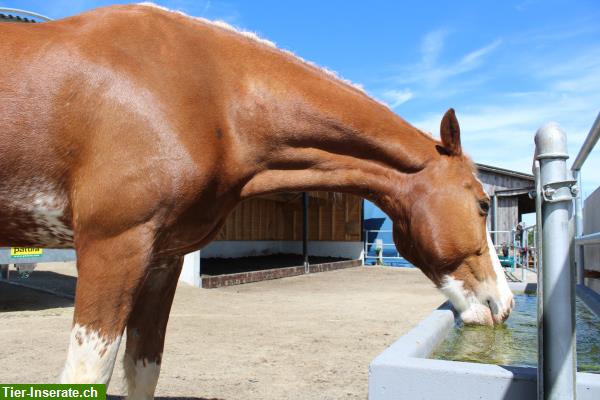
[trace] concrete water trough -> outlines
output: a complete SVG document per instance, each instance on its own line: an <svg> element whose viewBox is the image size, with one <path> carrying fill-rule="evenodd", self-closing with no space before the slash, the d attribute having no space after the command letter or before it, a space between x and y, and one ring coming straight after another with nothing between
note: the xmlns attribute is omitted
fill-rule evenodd
<svg viewBox="0 0 600 400"><path fill-rule="evenodd" d="M425 399L430 400L456 398L463 400L476 399L497 400L504 399L535 399L537 395L537 368L508 366L443 360L429 358L434 351L445 339L456 325L455 312L448 303L444 303L412 330L398 340L370 363L369 390L369 400ZM577 372L577 400L600 400L600 374ZM577 295L596 316L600 316L600 296L583 286L578 286ZM536 284L513 283L511 288L515 294L531 293L536 291Z"/></svg>

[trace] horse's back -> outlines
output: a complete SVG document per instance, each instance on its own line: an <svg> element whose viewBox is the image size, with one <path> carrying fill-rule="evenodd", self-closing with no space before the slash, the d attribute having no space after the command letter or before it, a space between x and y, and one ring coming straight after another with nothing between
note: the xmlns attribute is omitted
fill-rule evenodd
<svg viewBox="0 0 600 400"><path fill-rule="evenodd" d="M94 53L105 53L109 50L110 35L103 35L103 31L110 30L110 25L122 26L123 22L110 23L103 29L101 16L94 12L63 20L38 24L0 24L0 52L4 55L0 60L0 205L0 246L11 245L61 247L73 246L72 217L72 197L77 169L92 153L89 149L102 140L96 137L102 132L108 132L126 119L123 112L107 112L110 107L103 92L110 80L115 85L117 73L110 67L111 60L102 60L102 54L95 58ZM116 68L120 60L112 60Z"/></svg>
<svg viewBox="0 0 600 400"><path fill-rule="evenodd" d="M197 34L194 30L181 30L179 17L148 7L132 6L101 9L63 20L40 24L0 25L0 51L11 56L0 59L0 205L0 245L35 245L53 247L73 246L73 217L77 218L79 225L117 231L146 218L160 204L168 204L175 195L184 206L183 196L191 198L194 194L177 193L178 188L207 186L197 179L212 179L209 174L199 172L216 158L216 153L204 151L202 161L192 157L188 146L210 146L216 139L200 140L198 136L205 134L204 123L214 131L214 115L201 115L181 100L193 98L204 101L191 82L182 86L181 75L195 80L211 78L209 73L203 78L190 74L192 56L174 38ZM191 126L192 111L195 118L192 131L185 129ZM208 114L212 106L198 107Z"/></svg>

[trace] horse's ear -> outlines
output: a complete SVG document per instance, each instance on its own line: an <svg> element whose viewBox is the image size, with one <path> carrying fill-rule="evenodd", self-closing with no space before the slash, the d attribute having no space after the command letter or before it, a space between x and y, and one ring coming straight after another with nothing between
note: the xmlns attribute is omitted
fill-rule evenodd
<svg viewBox="0 0 600 400"><path fill-rule="evenodd" d="M440 131L442 143L444 148L449 155L459 155L462 153L460 137L460 129L458 121L456 117L454 109L450 108L444 115L441 122Z"/></svg>

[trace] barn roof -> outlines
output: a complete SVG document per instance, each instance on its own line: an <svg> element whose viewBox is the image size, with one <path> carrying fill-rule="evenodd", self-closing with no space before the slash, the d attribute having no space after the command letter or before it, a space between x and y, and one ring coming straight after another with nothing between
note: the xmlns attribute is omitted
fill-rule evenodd
<svg viewBox="0 0 600 400"><path fill-rule="evenodd" d="M479 171L489 172L502 175L518 178L534 182L534 175L530 174L502 168L488 165L482 164L477 163L476 165Z"/></svg>

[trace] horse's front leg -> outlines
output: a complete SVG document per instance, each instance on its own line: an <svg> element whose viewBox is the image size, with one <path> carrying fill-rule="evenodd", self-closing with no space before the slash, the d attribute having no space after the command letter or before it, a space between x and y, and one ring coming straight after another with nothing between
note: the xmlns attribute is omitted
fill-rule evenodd
<svg viewBox="0 0 600 400"><path fill-rule="evenodd" d="M156 259L152 261L148 275L137 299L127 325L127 336L126 351L124 359L124 368L128 386L128 396L130 400L152 399L158 381L166 328L172 303L183 262L183 257L173 257L168 259Z"/></svg>
<svg viewBox="0 0 600 400"><path fill-rule="evenodd" d="M146 225L141 225L111 237L91 238L82 233L77 239L77 258L78 278L76 290L74 318L66 364L60 379L61 383L109 383L121 338L135 299L147 274L152 251L154 232L152 228Z"/></svg>

